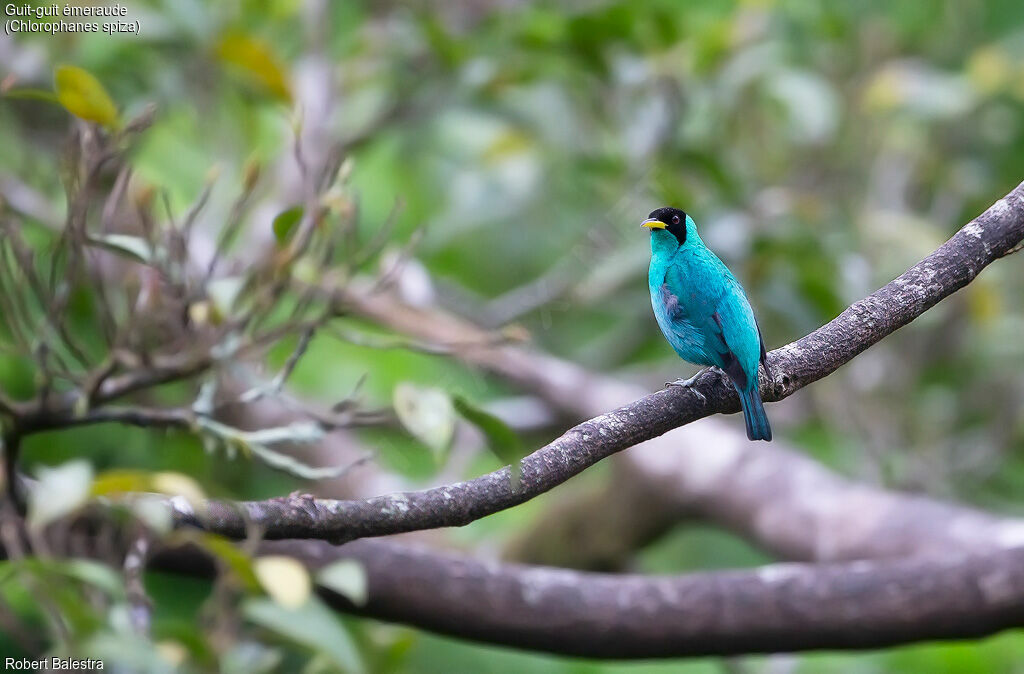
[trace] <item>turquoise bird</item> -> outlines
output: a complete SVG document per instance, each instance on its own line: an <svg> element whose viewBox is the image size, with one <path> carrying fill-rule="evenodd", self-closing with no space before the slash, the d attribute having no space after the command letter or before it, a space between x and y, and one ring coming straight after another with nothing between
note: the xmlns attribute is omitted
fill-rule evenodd
<svg viewBox="0 0 1024 674"><path fill-rule="evenodd" d="M716 367L725 372L739 395L749 439L770 441L773 435L759 394L758 377L759 364L764 363L767 374L766 349L752 310L742 286L719 258L707 248L697 233L694 220L681 210L665 206L652 212L641 225L650 229L652 256L649 271L649 284L653 308L658 325L671 346L682 359L695 364ZM679 380L669 384L690 387L700 373L688 380Z"/></svg>

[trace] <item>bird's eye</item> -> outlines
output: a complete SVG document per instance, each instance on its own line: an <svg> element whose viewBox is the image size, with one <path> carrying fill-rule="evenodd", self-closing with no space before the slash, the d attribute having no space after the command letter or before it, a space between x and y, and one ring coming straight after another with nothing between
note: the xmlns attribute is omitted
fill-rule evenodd
<svg viewBox="0 0 1024 674"><path fill-rule="evenodd" d="M672 218L672 224L676 225L680 224L680 219L679 215L673 215Z"/></svg>

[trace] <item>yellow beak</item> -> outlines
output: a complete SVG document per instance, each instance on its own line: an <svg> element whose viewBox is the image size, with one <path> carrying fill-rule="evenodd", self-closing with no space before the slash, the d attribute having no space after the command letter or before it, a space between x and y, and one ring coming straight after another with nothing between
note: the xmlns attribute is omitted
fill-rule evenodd
<svg viewBox="0 0 1024 674"><path fill-rule="evenodd" d="M650 218L651 219L644 220L641 224L641 226L646 228L653 229L666 229L666 224L661 221L656 219Z"/></svg>

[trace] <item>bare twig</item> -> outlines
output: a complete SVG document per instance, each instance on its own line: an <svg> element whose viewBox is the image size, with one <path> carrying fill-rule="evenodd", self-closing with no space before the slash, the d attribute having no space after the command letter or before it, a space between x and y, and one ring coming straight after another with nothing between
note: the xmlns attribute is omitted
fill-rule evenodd
<svg viewBox="0 0 1024 674"><path fill-rule="evenodd" d="M148 537L144 534L137 537L130 547L126 555L123 567L123 572L126 594L129 607L129 616L132 627L137 635L145 637L149 634L151 618L152 604L146 592L143 580L150 545Z"/></svg>

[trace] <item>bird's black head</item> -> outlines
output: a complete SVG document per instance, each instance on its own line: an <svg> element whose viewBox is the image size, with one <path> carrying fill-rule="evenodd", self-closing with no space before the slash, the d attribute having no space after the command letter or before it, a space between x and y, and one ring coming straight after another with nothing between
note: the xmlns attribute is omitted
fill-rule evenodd
<svg viewBox="0 0 1024 674"><path fill-rule="evenodd" d="M662 229L666 230L674 236L681 246L686 240L687 228L686 224L687 214L682 210L670 207L662 207L651 212L647 219L641 225L653 229Z"/></svg>

